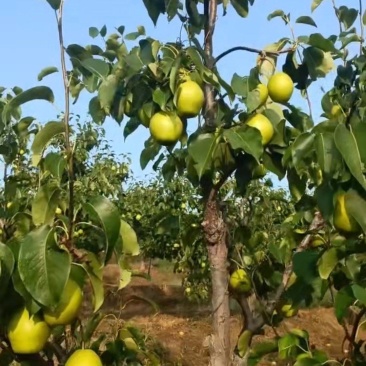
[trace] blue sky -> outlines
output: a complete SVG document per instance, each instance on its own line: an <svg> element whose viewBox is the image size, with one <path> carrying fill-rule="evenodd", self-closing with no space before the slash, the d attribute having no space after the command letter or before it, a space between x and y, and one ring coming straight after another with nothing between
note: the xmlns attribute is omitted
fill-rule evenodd
<svg viewBox="0 0 366 366"><path fill-rule="evenodd" d="M3 0L0 6L0 42L2 53L0 60L0 85L7 87L19 86L24 89L43 84L51 86L55 92L56 100L55 105L39 102L26 105L23 109L25 115L35 115L42 124L56 118L56 114L63 110L63 93L61 75L57 73L49 76L40 83L36 79L40 70L48 66L60 66L58 43L56 24L53 12L45 0ZM109 33L115 32L115 28L123 24L128 32L135 31L138 25L144 25L148 35L161 41L175 41L179 35L180 23L176 20L168 24L165 18L160 18L156 28L149 18L141 0L66 0L64 19L64 32L65 44L76 43L83 45L95 43L88 35L89 26L101 27L106 24ZM224 18L220 10L214 41L214 51L216 55L230 47L242 45L261 48L291 34L279 17L268 22L266 18L269 13L277 9L283 9L286 13L290 13L293 21L301 15L311 15L310 8L312 0L256 0L248 18L244 19L237 16L232 7ZM139 155L149 131L141 127L125 141L122 136L126 117L121 127L109 119L105 124L108 138L113 141L114 150L120 153L130 153L132 160L132 168L137 177L141 178L151 171L151 166L142 172L139 165ZM319 28L302 25L295 25L295 35L304 35L310 32L320 32L327 36L338 33L338 24L335 20L330 0L326 0L312 15ZM246 75L255 63L257 54L237 52L220 61L219 67L228 82L233 74ZM319 108L322 95L321 88L330 89L333 77L317 82L309 89L316 119L322 113ZM90 94L83 92L77 104L72 108L74 112L86 117ZM307 105L296 89L294 96L294 102L306 111ZM347 0L347 6L353 6L357 8L358 0ZM283 64L283 59L279 59L279 65Z"/></svg>

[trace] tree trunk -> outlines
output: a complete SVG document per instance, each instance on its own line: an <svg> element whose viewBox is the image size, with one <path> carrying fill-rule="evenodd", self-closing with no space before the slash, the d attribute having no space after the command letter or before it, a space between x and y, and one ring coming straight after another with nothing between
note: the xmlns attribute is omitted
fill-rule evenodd
<svg viewBox="0 0 366 366"><path fill-rule="evenodd" d="M212 322L213 332L210 337L209 341L210 357L210 366L229 366L231 361L230 334L230 314L228 284L228 264L227 259L228 255L227 228L218 205L215 192L208 198L205 209L203 226L210 264L212 287Z"/></svg>

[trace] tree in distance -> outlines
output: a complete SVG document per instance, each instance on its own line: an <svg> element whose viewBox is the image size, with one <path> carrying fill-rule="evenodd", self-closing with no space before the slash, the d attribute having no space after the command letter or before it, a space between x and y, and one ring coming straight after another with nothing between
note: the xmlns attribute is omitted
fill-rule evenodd
<svg viewBox="0 0 366 366"><path fill-rule="evenodd" d="M236 269L238 270L234 271L230 277L230 285L232 288L234 290L241 293L246 293L250 291L252 287L251 281L248 275L244 269Z"/></svg>
<svg viewBox="0 0 366 366"><path fill-rule="evenodd" d="M66 363L65 366L103 366L102 362L100 358L93 350L89 349L79 349L74 352L69 358Z"/></svg>
<svg viewBox="0 0 366 366"><path fill-rule="evenodd" d="M81 306L83 298L82 290L76 282L70 279L67 282L63 292L61 298L59 305L54 310L50 309L44 309L44 318L48 325L53 326L60 325L64 325L71 324L76 317Z"/></svg>
<svg viewBox="0 0 366 366"><path fill-rule="evenodd" d="M172 145L178 141L182 135L183 131L183 124L180 118L175 114L171 112L165 112L161 111L154 114L151 119L149 128L151 135L159 144L166 146Z"/></svg>
<svg viewBox="0 0 366 366"><path fill-rule="evenodd" d="M360 232L361 228L357 222L353 217L349 215L346 209L345 202L346 192L339 192L336 194L335 201L333 223L336 229L343 232L348 233L356 233Z"/></svg>
<svg viewBox="0 0 366 366"><path fill-rule="evenodd" d="M262 138L262 145L266 145L270 142L274 135L274 129L272 124L268 118L262 114L261 113L257 113L250 117L246 123L248 126L253 127L259 130L261 134Z"/></svg>
<svg viewBox="0 0 366 366"><path fill-rule="evenodd" d="M180 84L176 92L176 103L178 115L188 118L196 117L200 112L203 106L204 102L204 94L199 84L194 81L189 80Z"/></svg>
<svg viewBox="0 0 366 366"><path fill-rule="evenodd" d="M266 102L268 98L269 94L267 86L261 83L257 85L257 86L254 90L258 92L259 98L259 103L260 101L259 107L264 105Z"/></svg>
<svg viewBox="0 0 366 366"><path fill-rule="evenodd" d="M271 76L268 82L268 92L269 96L274 102L281 103L287 103L290 99L293 93L294 88L294 84L292 80L289 75L283 72L279 72Z"/></svg>
<svg viewBox="0 0 366 366"><path fill-rule="evenodd" d="M51 333L51 331L47 323L41 319L38 315L35 314L31 316L25 307L16 312L9 320L7 335L11 346L14 353L19 354L32 354L40 352L44 347Z"/></svg>

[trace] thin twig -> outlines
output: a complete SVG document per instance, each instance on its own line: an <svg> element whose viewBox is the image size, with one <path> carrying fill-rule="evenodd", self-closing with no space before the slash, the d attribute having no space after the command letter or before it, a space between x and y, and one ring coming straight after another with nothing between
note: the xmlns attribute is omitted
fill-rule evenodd
<svg viewBox="0 0 366 366"><path fill-rule="evenodd" d="M274 56L278 56L281 54L283 54L291 52L295 49L293 47L278 51L267 51L249 47L243 46L239 46L228 49L216 57L215 60L214 65L224 57L229 54L236 51L245 51L259 54L265 56L265 55Z"/></svg>
<svg viewBox="0 0 366 366"><path fill-rule="evenodd" d="M70 223L69 224L69 233L68 247L72 248L73 239L74 221L73 213L74 209L74 179L73 156L73 147L70 138L71 131L70 126L70 89L68 77L67 72L65 56L65 50L63 36L63 12L64 4L65 0L61 0L60 6L58 12L56 13L58 28L59 41L61 62L63 81L64 86L65 108L64 114L65 134L65 144L67 152L68 166L69 188L69 209L68 214Z"/></svg>
<svg viewBox="0 0 366 366"><path fill-rule="evenodd" d="M360 29L360 55L362 55L363 46L364 40L365 42L364 36L364 32L363 19L363 13L362 0L359 0L359 11Z"/></svg>

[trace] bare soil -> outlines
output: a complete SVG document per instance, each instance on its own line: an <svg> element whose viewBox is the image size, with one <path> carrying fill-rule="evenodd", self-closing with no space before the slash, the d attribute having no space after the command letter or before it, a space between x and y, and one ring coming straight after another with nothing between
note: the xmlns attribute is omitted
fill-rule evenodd
<svg viewBox="0 0 366 366"><path fill-rule="evenodd" d="M103 322L98 330L99 333L116 333L121 325L125 322L137 327L154 341L150 344L160 355L164 366L208 366L208 350L204 343L211 330L210 304L204 304L199 305L186 300L181 284L180 276L169 271L152 268L151 281L136 276L126 288L116 292L107 285L106 289L108 296L101 310L106 314L111 314ZM286 320L278 330L279 334L284 333L287 329L296 328L305 329L309 332L311 344L324 350L334 359L343 358L342 344L344 336L344 331L337 321L332 308L313 308L315 309L299 311L296 317ZM241 319L240 314L232 315L232 345L236 342L241 326ZM272 328L268 327L265 330L265 335L256 337L254 342L259 342L266 338L271 338L274 334ZM261 365L281 365L274 358L269 356ZM105 275L109 284L115 274L115 270L112 266ZM86 304L83 310L84 316L92 311ZM361 334L364 339L365 334Z"/></svg>

